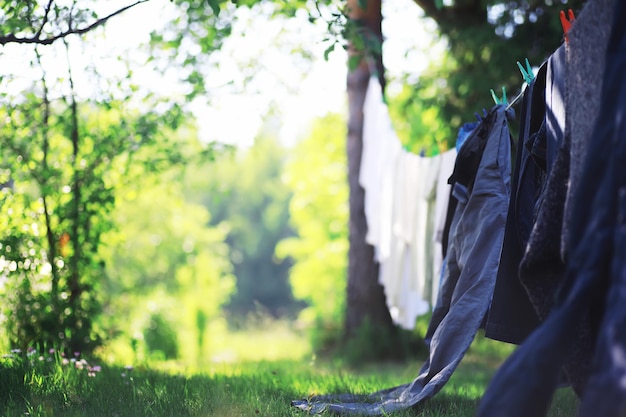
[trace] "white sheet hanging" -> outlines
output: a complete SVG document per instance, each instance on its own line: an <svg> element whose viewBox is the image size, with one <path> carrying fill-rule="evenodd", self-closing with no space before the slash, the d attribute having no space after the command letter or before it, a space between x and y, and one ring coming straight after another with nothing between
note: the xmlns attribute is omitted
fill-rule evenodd
<svg viewBox="0 0 626 417"><path fill-rule="evenodd" d="M384 288L388 307L394 321L403 328L413 329L418 316L427 313L436 302L442 261L441 238L449 194L448 178L453 171L456 149L434 157L422 157L404 150L398 137L393 128L387 107L383 100L382 92L378 79L371 77L364 104L363 147L359 182L366 192L364 206L368 229L365 240L375 247L376 259L380 264L379 281Z"/></svg>

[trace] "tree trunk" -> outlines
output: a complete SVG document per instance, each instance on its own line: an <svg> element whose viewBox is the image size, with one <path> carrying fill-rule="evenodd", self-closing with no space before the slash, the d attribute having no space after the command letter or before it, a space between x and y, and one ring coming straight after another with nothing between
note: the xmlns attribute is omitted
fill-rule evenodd
<svg viewBox="0 0 626 417"><path fill-rule="evenodd" d="M363 120L363 108L370 72L365 60L361 59L359 66L348 72L347 85L349 112L347 145L349 194L349 242L347 296L345 330L345 337L349 339L366 320L377 329L387 329L386 334L392 334L395 327L391 319L386 303L383 288L378 282L379 267L374 258L374 248L365 241L367 226L364 208L364 190L359 183L359 176L362 152ZM366 33L375 36L382 42L381 29L382 16L380 0L368 0L366 9L359 8L358 0L349 0L350 17L366 29ZM378 56L374 58L380 80L384 79L383 74L382 57ZM352 54L359 53L351 50Z"/></svg>

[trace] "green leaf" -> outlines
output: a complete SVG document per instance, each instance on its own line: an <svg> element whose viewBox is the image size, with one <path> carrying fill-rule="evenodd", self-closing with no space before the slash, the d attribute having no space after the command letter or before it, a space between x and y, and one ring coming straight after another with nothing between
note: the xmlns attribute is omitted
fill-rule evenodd
<svg viewBox="0 0 626 417"><path fill-rule="evenodd" d="M334 51L336 44L337 43L332 43L324 52L324 60L327 61L328 61L329 55Z"/></svg>
<svg viewBox="0 0 626 417"><path fill-rule="evenodd" d="M364 10L367 8L367 4L368 0L357 0L357 3L360 8Z"/></svg>
<svg viewBox="0 0 626 417"><path fill-rule="evenodd" d="M357 68L362 59L362 55L358 54L360 55L351 55L348 60L348 67L350 71L352 71Z"/></svg>
<svg viewBox="0 0 626 417"><path fill-rule="evenodd" d="M215 16L219 16L220 12L220 7L219 0L207 0L207 1L213 12Z"/></svg>

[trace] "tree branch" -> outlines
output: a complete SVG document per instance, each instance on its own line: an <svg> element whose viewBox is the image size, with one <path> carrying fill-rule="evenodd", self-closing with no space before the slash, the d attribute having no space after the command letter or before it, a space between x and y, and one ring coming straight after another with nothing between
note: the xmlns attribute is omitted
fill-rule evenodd
<svg viewBox="0 0 626 417"><path fill-rule="evenodd" d="M424 12L427 16L433 18L437 23L440 19L442 14L442 10L437 7L434 0L413 0Z"/></svg>
<svg viewBox="0 0 626 417"><path fill-rule="evenodd" d="M462 0L455 1L454 5L448 6L438 7L435 0L413 0L424 11L425 15L435 20L440 28L445 33L447 28L460 27L465 27L484 24L486 21L486 6L482 4L481 0Z"/></svg>
<svg viewBox="0 0 626 417"><path fill-rule="evenodd" d="M45 9L45 13L40 27L36 34L33 37L38 39L40 37L45 25L48 21L49 13L51 9L52 3L53 5L54 0L49 0L49 1Z"/></svg>
<svg viewBox="0 0 626 417"><path fill-rule="evenodd" d="M36 34L30 37L21 37L11 34L0 36L0 45L5 45L9 43L29 44L48 45L58 40L74 34L80 35L88 32L106 23L109 19L118 15L142 3L147 2L151 0L137 0L136 2L126 6L108 15L97 20L86 27L73 29L70 25L69 29L51 37L40 39L41 32L47 20L48 11L44 17L44 21L41 27Z"/></svg>

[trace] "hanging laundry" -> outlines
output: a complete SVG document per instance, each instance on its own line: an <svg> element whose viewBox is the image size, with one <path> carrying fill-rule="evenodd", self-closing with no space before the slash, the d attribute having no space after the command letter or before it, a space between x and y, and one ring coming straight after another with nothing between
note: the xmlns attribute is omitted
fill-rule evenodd
<svg viewBox="0 0 626 417"><path fill-rule="evenodd" d="M546 63L540 67L537 75L524 91L520 116L520 130L517 146L515 169L512 175L512 189L508 209L500 265L497 272L496 284L485 327L485 337L516 344L521 343L528 334L538 326L539 320L525 290L522 286L518 274L519 265L534 221L538 194L545 181L545 177L532 159L532 151L534 144L544 140L545 132L545 95Z"/></svg>
<svg viewBox="0 0 626 417"><path fill-rule="evenodd" d="M463 124L459 130L456 141L456 150L459 151L461 147L467 138L477 126L478 126L479 122L469 122ZM478 119L481 119L480 115L477 115ZM486 117L486 113L484 116Z"/></svg>
<svg viewBox="0 0 626 417"><path fill-rule="evenodd" d="M384 287L387 305L395 323L406 329L413 329L417 317L430 311L436 302L442 261L441 249L443 230L442 218L447 209L450 187L446 181L453 169L456 149L433 157L426 157L413 154L404 150L392 126L388 110L384 102L379 82L371 77L364 105L363 155L359 180L365 191L365 212L368 226L367 241L375 247L376 259L379 264L379 283Z"/></svg>
<svg viewBox="0 0 626 417"><path fill-rule="evenodd" d="M592 137L593 123L599 115L601 87L605 61L606 46L608 42L610 27L610 23L602 24L610 21L612 11L611 7L603 7L608 1L600 2L594 0L588 2L585 8L585 15L578 16L568 33L569 43L569 66L575 71L575 75L568 77L567 93L567 132L571 137L571 161L568 193L565 206L563 233L563 242L564 256L568 257L569 249L567 242L571 241L568 236L572 213L581 177L583 161L588 152L596 151L592 148L594 141ZM578 22L578 18L583 18L582 23Z"/></svg>
<svg viewBox="0 0 626 417"><path fill-rule="evenodd" d="M441 242L442 248L442 255L445 259L448 247L448 240L450 233L450 227L452 218L456 208L456 199L450 199L450 194L446 198L446 202L447 208L444 216L442 212L443 217L439 221L443 221ZM461 147L467 138L479 124L479 122L469 122L462 125L457 135L455 148L457 152ZM476 113L478 120L482 120L481 116ZM485 109L483 109L485 118L487 114Z"/></svg>
<svg viewBox="0 0 626 417"><path fill-rule="evenodd" d="M441 154L440 169L438 174L435 205L434 212L434 227L432 236L433 252L433 275L434 279L433 283L432 304L434 306L438 297L444 254L444 242L447 247L447 236L445 235L446 221L450 199L451 188L447 181L453 171L457 155L457 149L453 148ZM472 130L479 124L475 123Z"/></svg>
<svg viewBox="0 0 626 417"><path fill-rule="evenodd" d="M548 179L539 199L539 207L536 219L519 267L520 280L540 320L544 321L552 308L558 290L562 284L565 274L565 262L562 256L562 240L564 207L567 193L570 169L570 135L565 136L565 103L567 70L565 46L561 46L548 60L547 73L546 100L547 144L546 149L545 168ZM572 386L577 393L582 393L589 369L589 342L578 341L577 353L570 355L564 365L561 381ZM550 163L551 145L556 149L554 161Z"/></svg>
<svg viewBox="0 0 626 417"><path fill-rule="evenodd" d="M576 189L582 167L583 153L594 139L591 131L594 120L598 117L602 75L605 63L603 58L608 40L609 22L611 7L605 3L590 2L581 16L581 21L574 24L570 36L568 69L566 73L564 45L553 56L552 62L566 77L556 77L564 84L552 96L552 105L557 104L552 113L564 119L564 143L560 150L553 172L544 192L545 198L523 259L520 264L520 278L539 314L545 318L552 307L563 280L568 249L565 243L569 227L565 225L569 220L567 211ZM588 314L579 325L576 348L564 365L564 378L579 394L584 390L590 369L590 358L593 344ZM571 114L566 117L560 109L564 100L567 111ZM572 172L576 172L575 177L570 179ZM572 139L577 145L572 147ZM606 22L602 26L597 22ZM546 100L550 91L548 87Z"/></svg>
<svg viewBox="0 0 626 417"><path fill-rule="evenodd" d="M458 365L474 337L487 310L495 282L495 273L499 263L510 184L510 150L511 142L505 106L501 105L493 108L470 135L458 154L450 181L454 190L453 194L458 201L452 221L450 243L441 288L425 340L429 349L429 357L420 370L419 375L413 382L367 395L323 395L292 402L293 406L313 414L328 412L342 414L381 415L413 406L431 397L441 390Z"/></svg>
<svg viewBox="0 0 626 417"><path fill-rule="evenodd" d="M394 322L407 329L414 328L416 317L429 311L429 306L417 289L406 258L411 242L410 236L405 235L411 226L408 212L413 210L415 198L415 191L410 195L406 187L419 185L419 167L415 167L417 155L410 156L403 148L393 128L387 107L383 100L382 90L378 80L372 76L368 86L364 108L363 153L359 180L365 191L365 211L368 228L366 241L375 247L376 259L379 264L379 283L384 287L387 305Z"/></svg>
<svg viewBox="0 0 626 417"><path fill-rule="evenodd" d="M412 231L415 227L415 213L423 184L423 176L426 172L425 159L408 152L400 152L395 168L393 200L391 250L388 265L383 270L380 281L384 285L387 304L394 322L404 328L409 330L414 328L416 318L430 311L430 306L426 300L422 288L417 284L416 270L411 261L412 248L414 244L414 237Z"/></svg>
<svg viewBox="0 0 626 417"><path fill-rule="evenodd" d="M495 105L476 126L460 129L458 151L430 159L406 153L395 136L377 82L369 122L373 131L386 132L389 143L368 137L369 150L362 155L373 174L361 171L363 187L369 187L377 203L371 207L371 240L376 245L389 307L397 322L407 328L430 301L435 304L425 339L430 354L413 382L366 395L325 395L292 402L294 406L312 413L380 415L411 407L435 395L450 378L482 324L488 337L521 345L497 372L479 406L478 417L544 416L557 385L569 383L581 399L578 416L623 416L626 410L626 331L626 206L626 129L623 115L626 111L626 37L626 3L615 0L589 0L576 20L568 21L567 41L542 64L536 78L526 77L528 87L522 95L521 129L516 151L515 172L511 176L510 141L505 104ZM441 174L450 170L453 165L448 188L442 187Z"/></svg>
<svg viewBox="0 0 626 417"><path fill-rule="evenodd" d="M565 263L561 256L561 240L564 205L569 177L569 168L570 138L565 136L565 104L566 52L564 44L547 59L546 86L546 158L544 158L544 169L548 178L538 201L538 213L520 263L519 271L520 281L526 290L540 320L545 320L553 303L556 292L561 283L565 269Z"/></svg>
<svg viewBox="0 0 626 417"><path fill-rule="evenodd" d="M393 186L393 171L397 156L401 149L401 144L392 126L383 97L381 87L376 78L370 78L364 104L363 145L361 167L359 175L359 182L365 191L364 208L368 226L366 241L375 247L377 260L389 258L391 227L391 211Z"/></svg>
<svg viewBox="0 0 626 417"><path fill-rule="evenodd" d="M416 289L433 307L437 299L433 297L433 289L435 277L433 264L435 260L434 256L432 239L434 227L437 181L441 163L441 154L433 157L421 157L421 163L422 167L420 179L420 186L414 197L416 200L415 209L412 214L414 218L413 226L411 230L412 236L411 263L414 273L413 278Z"/></svg>
<svg viewBox="0 0 626 417"><path fill-rule="evenodd" d="M585 141L593 141L593 150L585 154L579 164L573 158L577 148L572 145L572 172L578 168L575 193L567 198L572 215L563 222L569 227L564 241L569 249L565 274L556 299L546 319L498 370L481 402L478 417L545 415L559 381L562 367L590 335L594 346L593 359L579 355L581 366L590 365L589 378L582 390L578 415L582 417L601 416L606 417L623 416L626 409L626 369L623 364L626 353L626 334L623 329L626 318L626 296L623 290L626 286L626 222L626 172L623 167L626 160L626 130L623 116L626 111L626 33L622 22L626 19L626 3L615 0L597 0L587 3L569 32L569 46L576 42L576 31L588 27L580 33L590 38L584 41L594 50L602 49L606 51L603 74L587 73L581 78L596 77L603 82L597 120ZM597 27L612 27L608 47L602 31ZM592 332L580 333L586 317ZM588 67L571 65L568 72L581 71ZM566 123L571 124L568 97ZM590 50L579 49L579 53L596 54Z"/></svg>

